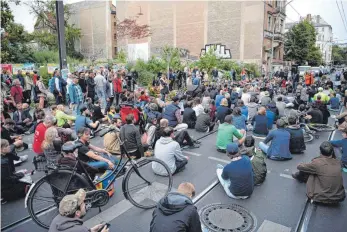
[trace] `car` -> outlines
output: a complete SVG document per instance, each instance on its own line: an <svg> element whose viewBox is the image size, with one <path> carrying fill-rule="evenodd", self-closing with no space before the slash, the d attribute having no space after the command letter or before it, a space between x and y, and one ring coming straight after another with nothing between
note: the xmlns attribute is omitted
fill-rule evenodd
<svg viewBox="0 0 347 232"><path fill-rule="evenodd" d="M298 66L298 68L299 76L302 77L304 76L305 72L311 69L311 66Z"/></svg>
<svg viewBox="0 0 347 232"><path fill-rule="evenodd" d="M311 70L312 71L315 73L315 76L319 76L320 71L322 71L320 67L312 67Z"/></svg>

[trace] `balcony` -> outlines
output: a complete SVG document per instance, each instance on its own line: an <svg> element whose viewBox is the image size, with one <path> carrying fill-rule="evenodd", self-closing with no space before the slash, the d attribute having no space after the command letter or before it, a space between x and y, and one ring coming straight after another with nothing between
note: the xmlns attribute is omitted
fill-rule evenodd
<svg viewBox="0 0 347 232"><path fill-rule="evenodd" d="M284 36L283 34L279 32L275 32L274 35L274 36L272 35L274 34L270 31L266 30L264 30L264 38L273 39L271 38L274 37L274 41L275 40L280 41L284 41Z"/></svg>

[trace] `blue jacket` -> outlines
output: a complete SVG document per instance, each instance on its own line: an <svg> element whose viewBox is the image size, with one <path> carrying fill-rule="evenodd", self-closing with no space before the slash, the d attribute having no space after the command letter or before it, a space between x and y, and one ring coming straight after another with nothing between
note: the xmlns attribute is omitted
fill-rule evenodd
<svg viewBox="0 0 347 232"><path fill-rule="evenodd" d="M268 129L271 130L273 126L276 116L275 113L274 114L271 110L267 109L266 112L266 116L268 121L267 122Z"/></svg>
<svg viewBox="0 0 347 232"><path fill-rule="evenodd" d="M17 74L17 78L18 78L20 82L22 87L25 88L25 80L23 76L19 74Z"/></svg>
<svg viewBox="0 0 347 232"><path fill-rule="evenodd" d="M193 79L193 85L200 85L200 79L196 77Z"/></svg>
<svg viewBox="0 0 347 232"><path fill-rule="evenodd" d="M224 95L219 95L219 93L216 97L215 102L216 107L218 108L220 105L221 101L224 97Z"/></svg>
<svg viewBox="0 0 347 232"><path fill-rule="evenodd" d="M329 103L330 103L332 109L339 109L340 107L340 103L338 98L337 97L333 97L331 98Z"/></svg>
<svg viewBox="0 0 347 232"><path fill-rule="evenodd" d="M241 106L241 110L242 116L243 114L246 118L247 120L248 118L248 107L247 106L243 106L242 108Z"/></svg>
<svg viewBox="0 0 347 232"><path fill-rule="evenodd" d="M77 99L78 101L75 88L76 85L75 84L71 84L70 86L69 84L68 93L69 94L70 102L73 104L77 104L77 102L78 104Z"/></svg>
<svg viewBox="0 0 347 232"><path fill-rule="evenodd" d="M66 85L66 81L61 78L56 77L52 77L49 81L49 89L51 93L54 93L55 88L56 90L55 83L55 78L58 78L59 80L59 84L61 92L63 92L63 86L62 79L65 83L64 84Z"/></svg>
<svg viewBox="0 0 347 232"><path fill-rule="evenodd" d="M163 114L163 118L167 119L169 122L169 126L171 127L175 127L178 123L175 113L178 110L180 110L180 107L178 105L174 105L173 103L165 107Z"/></svg>
<svg viewBox="0 0 347 232"><path fill-rule="evenodd" d="M233 124L236 128L240 130L242 129L246 130L246 123L245 123L247 119L244 115L241 115L237 116L233 115L232 118L233 116Z"/></svg>
<svg viewBox="0 0 347 232"><path fill-rule="evenodd" d="M291 153L289 149L290 137L290 133L286 130L283 128L279 129L277 129L269 132L269 133L264 141L265 145L266 144L271 141L271 145L270 145L267 153L267 157L271 157L275 159L292 159L292 157Z"/></svg>

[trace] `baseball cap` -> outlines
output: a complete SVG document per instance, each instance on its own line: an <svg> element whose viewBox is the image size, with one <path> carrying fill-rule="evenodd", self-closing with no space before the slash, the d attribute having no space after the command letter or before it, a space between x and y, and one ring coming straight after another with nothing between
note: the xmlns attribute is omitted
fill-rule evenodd
<svg viewBox="0 0 347 232"><path fill-rule="evenodd" d="M67 195L62 199L59 205L59 211L60 215L65 216L71 215L73 214L77 211L79 207L84 201L86 197L86 193L83 189L79 189L75 194Z"/></svg>
<svg viewBox="0 0 347 232"><path fill-rule="evenodd" d="M239 150L238 144L233 142L234 143L229 143L226 148L227 153L229 153L234 154L238 152Z"/></svg>

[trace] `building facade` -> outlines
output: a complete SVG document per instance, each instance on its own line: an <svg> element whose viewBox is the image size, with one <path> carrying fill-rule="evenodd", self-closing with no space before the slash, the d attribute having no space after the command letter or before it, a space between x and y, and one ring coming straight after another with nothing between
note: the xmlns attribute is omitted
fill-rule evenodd
<svg viewBox="0 0 347 232"><path fill-rule="evenodd" d="M268 8L275 8L275 2L281 5L281 1L245 1L146 1L119 1L117 4L117 17L121 21L127 18L131 19L136 18L139 25L149 25L151 29L151 37L139 39L119 38L117 42L119 49L122 49L128 53L128 58L135 60L139 58L146 60L151 56L159 54L162 47L166 45L184 49L189 51L189 57L198 59L202 51L205 51L206 46L215 45L219 45L225 51L230 52L231 58L234 60L251 63L256 63L260 66L269 61L265 57L264 43L268 43L268 38L264 37L271 33L270 28L265 28L270 31L266 34L264 29L267 24L267 19L268 11L274 11ZM274 60L280 63L283 59L283 51L278 51L279 56ZM281 50L283 46L276 45ZM267 47L272 44L266 44ZM285 17L284 13L281 17Z"/></svg>
<svg viewBox="0 0 347 232"><path fill-rule="evenodd" d="M116 8L110 0L106 1L85 1L74 3L69 5L72 13L68 22L76 25L76 27L81 29L81 37L79 41L76 41L75 49L82 53L86 59L93 60L102 60L111 59L115 57L117 51L116 36Z"/></svg>

